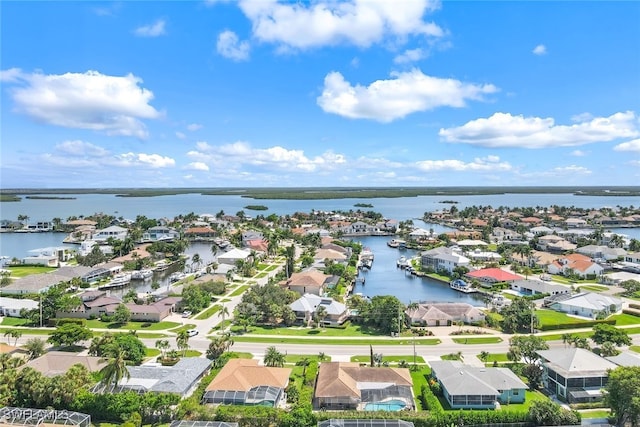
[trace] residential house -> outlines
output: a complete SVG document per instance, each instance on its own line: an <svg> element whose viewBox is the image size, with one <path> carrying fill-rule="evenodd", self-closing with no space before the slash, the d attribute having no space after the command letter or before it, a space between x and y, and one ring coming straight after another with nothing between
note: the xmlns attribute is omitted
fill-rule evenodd
<svg viewBox="0 0 640 427"><path fill-rule="evenodd" d="M376 367L361 366L357 363L345 362L326 362L320 364L315 386L312 404L315 409L338 410L385 410L385 402L394 401L394 410L398 410L397 403L402 401L406 410L414 410L414 398L412 390L412 380L408 369L400 368Z"/></svg>
<svg viewBox="0 0 640 427"><path fill-rule="evenodd" d="M342 228L345 235L370 235L380 231L374 226L366 223L362 221L356 221Z"/></svg>
<svg viewBox="0 0 640 427"><path fill-rule="evenodd" d="M624 261L629 263L638 264L640 265L640 252L636 252L632 253L627 253L624 257Z"/></svg>
<svg viewBox="0 0 640 427"><path fill-rule="evenodd" d="M127 237L128 233L128 229L118 226L111 226L104 229L98 230L95 232L91 239L98 242L103 242L110 238L113 238L117 240L123 240Z"/></svg>
<svg viewBox="0 0 640 427"><path fill-rule="evenodd" d="M563 253L569 251L575 250L577 247L577 245L568 241L564 238L555 234L551 234L547 235L539 236L537 246L539 250L558 253Z"/></svg>
<svg viewBox="0 0 640 427"><path fill-rule="evenodd" d="M607 360L614 363L619 366L623 366L628 367L633 366L640 367L640 354L633 351L626 350L628 351L623 351L619 354L615 356L606 357Z"/></svg>
<svg viewBox="0 0 640 427"><path fill-rule="evenodd" d="M82 356L67 352L57 351L49 351L43 355L26 363L17 369L31 368L41 373L47 377L51 377L61 375L67 372L73 365L82 365L90 372L97 372L105 366L106 362L103 358L94 356Z"/></svg>
<svg viewBox="0 0 640 427"><path fill-rule="evenodd" d="M531 279L526 279L524 280L517 280L510 283L510 288L513 290L518 292L523 295L550 294L550 295L563 294L570 294L572 289L567 286L554 283Z"/></svg>
<svg viewBox="0 0 640 427"><path fill-rule="evenodd" d="M322 320L322 323L328 325L339 325L345 322L349 316L349 311L345 305L330 298L317 296L317 295L307 293L289 305L296 314L297 320L306 324L313 319L316 312L320 307L324 308L326 315Z"/></svg>
<svg viewBox="0 0 640 427"><path fill-rule="evenodd" d="M62 282L67 282L71 279L65 276L58 274L54 271L49 273L35 274L15 279L8 285L2 288L2 294L7 295L22 295L32 293L43 293L55 285Z"/></svg>
<svg viewBox="0 0 640 427"><path fill-rule="evenodd" d="M587 245L582 247L578 247L575 251L579 253L589 257L595 261L610 261L619 259L623 259L627 253L625 249L621 248L611 248L607 246L601 245Z"/></svg>
<svg viewBox="0 0 640 427"><path fill-rule="evenodd" d="M540 225L543 221L542 219L535 217L525 217L520 219L520 222L526 226L531 227Z"/></svg>
<svg viewBox="0 0 640 427"><path fill-rule="evenodd" d="M339 251L332 249L319 248L315 251L314 260L323 261L327 259L331 260L335 263L340 263L344 264L344 263L348 262L349 258L345 252Z"/></svg>
<svg viewBox="0 0 640 427"><path fill-rule="evenodd" d="M174 229L170 227L164 226L155 226L151 227L143 233L142 241L146 242L167 241L171 241L179 237L179 232Z"/></svg>
<svg viewBox="0 0 640 427"><path fill-rule="evenodd" d="M450 248L444 247L438 247L421 253L421 265L423 269L431 269L437 272L440 271L445 271L450 274L455 268L460 266L465 267L469 266L470 262L470 259L455 251Z"/></svg>
<svg viewBox="0 0 640 427"><path fill-rule="evenodd" d="M618 285L623 282L629 280L634 280L640 282L640 272L636 273L625 271L619 271L615 272L602 275L600 278L601 283L609 285Z"/></svg>
<svg viewBox="0 0 640 427"><path fill-rule="evenodd" d="M606 386L608 377L607 370L615 369L617 365L585 349L579 348L561 348L563 349L543 350L538 351L543 369L543 386L550 394L564 401L571 403L582 403L602 400L602 389Z"/></svg>
<svg viewBox="0 0 640 427"><path fill-rule="evenodd" d="M405 310L405 316L408 322L413 325L417 324L425 326L448 326L456 322L462 321L467 324L479 322L485 320L485 315L483 311L478 308L466 303L419 303L417 307Z"/></svg>
<svg viewBox="0 0 640 427"><path fill-rule="evenodd" d="M39 308L39 302L29 299L18 299L14 298L0 297L0 316L11 317L22 317L21 314L22 310L33 310Z"/></svg>
<svg viewBox="0 0 640 427"><path fill-rule="evenodd" d="M607 295L596 293L588 292L577 294L567 299L553 303L550 307L551 309L573 315L590 318L596 318L602 313L607 315L617 313L622 310L623 300Z"/></svg>
<svg viewBox="0 0 640 427"><path fill-rule="evenodd" d="M223 254L222 254L217 257L217 262L220 264L224 264L235 265L239 261L248 261L251 257L251 252L244 250L235 248Z"/></svg>
<svg viewBox="0 0 640 427"><path fill-rule="evenodd" d="M434 235L431 231L421 228L416 228L410 232L408 236L410 240L425 240L430 238L434 236Z"/></svg>
<svg viewBox="0 0 640 427"><path fill-rule="evenodd" d="M23 264L32 265L39 265L47 267L59 267L59 262L58 258L54 255L48 255L40 254L38 255L34 255L25 257L21 260Z"/></svg>
<svg viewBox="0 0 640 427"><path fill-rule="evenodd" d="M184 232L185 237L190 240L195 240L212 238L217 236L217 232L209 226L204 226L194 227L196 226L187 228Z"/></svg>
<svg viewBox="0 0 640 427"><path fill-rule="evenodd" d="M465 276L472 280L475 279L483 283L491 285L491 284L499 282L507 282L507 283L522 279L522 277L512 273L506 271L499 268L485 268L480 270L472 271L468 272Z"/></svg>
<svg viewBox="0 0 640 427"><path fill-rule="evenodd" d="M575 254L569 254L562 257L547 266L547 271L551 274L557 274L568 275L575 274L583 278L590 276L594 277L602 274L604 268L591 260L588 256L573 253Z"/></svg>
<svg viewBox="0 0 640 427"><path fill-rule="evenodd" d="M588 225L587 221L581 218L567 218L565 221L565 225L569 228L583 228L588 226Z"/></svg>
<svg viewBox="0 0 640 427"><path fill-rule="evenodd" d="M398 220L394 219L387 219L382 222L377 224L378 230L390 233L395 233L397 230L399 224Z"/></svg>
<svg viewBox="0 0 640 427"><path fill-rule="evenodd" d="M548 265L552 263L558 259L559 255L547 252L534 250L528 255L522 254L512 253L509 259L512 262L516 262L522 265L528 265L532 268L541 268L545 270L547 269Z"/></svg>
<svg viewBox="0 0 640 427"><path fill-rule="evenodd" d="M232 404L248 406L258 406L279 407L286 402L285 391L289 383L289 378L292 372L291 368L259 366L256 359L230 359L206 388L203 398L203 403L222 404Z"/></svg>
<svg viewBox="0 0 640 427"><path fill-rule="evenodd" d="M517 240L521 238L520 233L510 229L502 227L494 227L491 236L493 240L499 243L512 240Z"/></svg>
<svg viewBox="0 0 640 427"><path fill-rule="evenodd" d="M159 364L148 364L137 366L126 366L130 376L122 379L118 384L117 391L124 391L131 390L140 393L151 392L172 393L177 394L183 398L191 395L196 388L200 379L208 373L211 367L211 361L205 358L193 357L183 357L174 366L163 366ZM99 385L104 389L105 385Z"/></svg>
<svg viewBox="0 0 640 427"><path fill-rule="evenodd" d="M82 304L72 311L61 311L56 313L56 318L98 318L104 315L113 315L120 304L124 304L130 312L131 316L131 320L147 322L158 322L169 316L173 312L177 311L183 298L179 297L166 297L150 304L123 303L121 299L115 297L107 296L104 292L98 291L89 291L81 294L80 297Z"/></svg>
<svg viewBox="0 0 640 427"><path fill-rule="evenodd" d="M472 260L477 261L484 261L482 262L490 261L497 262L501 260L502 256L495 252L487 251L483 251L478 248L473 250L465 253L466 256Z"/></svg>
<svg viewBox="0 0 640 427"><path fill-rule="evenodd" d="M248 246L248 242L253 241L260 241L264 240L264 236L261 232L253 230L246 230L241 233L242 246L246 247Z"/></svg>
<svg viewBox="0 0 640 427"><path fill-rule="evenodd" d="M497 409L496 401L503 404L518 403L524 403L528 386L521 380L509 368L491 367L478 367L466 365L459 361L452 361L443 360L430 362L432 376L440 385L444 397L452 409Z"/></svg>
<svg viewBox="0 0 640 427"><path fill-rule="evenodd" d="M317 270L308 270L306 271L292 274L286 281L281 284L281 286L286 287L290 290L297 292L300 295L311 294L320 296L323 295L332 277L331 275L327 275Z"/></svg>
<svg viewBox="0 0 640 427"><path fill-rule="evenodd" d="M541 236L550 234L554 231L550 228L545 226L537 226L530 228L530 232L534 234L536 236Z"/></svg>

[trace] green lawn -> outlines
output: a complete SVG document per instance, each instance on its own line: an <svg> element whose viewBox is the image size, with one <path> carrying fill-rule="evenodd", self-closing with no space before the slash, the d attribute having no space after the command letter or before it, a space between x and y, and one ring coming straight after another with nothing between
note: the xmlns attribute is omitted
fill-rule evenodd
<svg viewBox="0 0 640 427"><path fill-rule="evenodd" d="M268 266L265 270L268 272L274 271L275 270L281 266L279 265L272 265Z"/></svg>
<svg viewBox="0 0 640 427"><path fill-rule="evenodd" d="M221 306L219 305L213 305L208 308L202 312L198 314L195 318L198 320L202 320L210 318L211 316L220 310L221 310Z"/></svg>
<svg viewBox="0 0 640 427"><path fill-rule="evenodd" d="M422 369L415 371L409 371L412 378L413 386L413 392L416 397L421 395L421 390L423 385L428 387L428 378L432 370L428 367L423 367ZM422 407L422 403L420 399L416 398L415 401L417 410L420 411L427 409Z"/></svg>
<svg viewBox="0 0 640 427"><path fill-rule="evenodd" d="M42 329L34 328L23 328L19 329L7 328L0 328L0 335L4 335L6 332L15 330L20 332L26 335L49 335L53 330Z"/></svg>
<svg viewBox="0 0 640 427"><path fill-rule="evenodd" d="M640 353L640 345L632 345L634 346L630 346L629 349L635 352Z"/></svg>
<svg viewBox="0 0 640 427"><path fill-rule="evenodd" d="M160 350L155 348L146 348L145 351L145 356L148 357L156 357L161 354Z"/></svg>
<svg viewBox="0 0 640 427"><path fill-rule="evenodd" d="M232 321L230 319L226 319L222 322L221 322L213 328L212 327L211 333L215 331L223 330L230 326L232 323Z"/></svg>
<svg viewBox="0 0 640 427"><path fill-rule="evenodd" d="M194 324L186 324L170 330L172 332L178 333L182 331L192 329L196 327L196 325Z"/></svg>
<svg viewBox="0 0 640 427"><path fill-rule="evenodd" d="M591 285L583 285L579 286L580 291L603 292L602 291L609 289L608 288L607 286L597 285L589 284Z"/></svg>
<svg viewBox="0 0 640 427"><path fill-rule="evenodd" d="M503 410L518 411L527 412L532 404L536 401L545 401L550 399L542 393L537 391L526 390L525 401L524 403L516 404L502 404L501 406Z"/></svg>
<svg viewBox="0 0 640 427"><path fill-rule="evenodd" d="M583 419L596 418L605 418L609 417L610 413L610 411L606 409L600 409L596 410L589 410L579 411Z"/></svg>
<svg viewBox="0 0 640 427"><path fill-rule="evenodd" d="M401 356L383 356L383 361L393 363L397 363L403 360L410 364L414 363L414 355L408 355L404 356L400 355ZM351 362L370 363L370 355L359 355L350 357ZM415 363L425 363L423 356L416 356Z"/></svg>
<svg viewBox="0 0 640 427"><path fill-rule="evenodd" d="M228 352L230 358L252 359L253 358L253 354L246 352Z"/></svg>
<svg viewBox="0 0 640 427"><path fill-rule="evenodd" d="M244 285L239 287L228 296L233 297L238 296L240 295L246 291L250 286L251 285Z"/></svg>
<svg viewBox="0 0 640 427"><path fill-rule="evenodd" d="M28 324L28 320L21 318L10 317L6 317L2 320L1 324L5 326L27 326Z"/></svg>
<svg viewBox="0 0 640 427"><path fill-rule="evenodd" d="M499 337L487 336L489 337L481 337L459 338L453 338L453 341L458 344L490 344L502 342L503 340Z"/></svg>
<svg viewBox="0 0 640 427"><path fill-rule="evenodd" d="M609 317L608 319L615 319L616 321L616 326L631 325L636 325L640 324L640 317L629 314L623 313L619 314L617 314Z"/></svg>
<svg viewBox="0 0 640 427"><path fill-rule="evenodd" d="M92 320L87 320L87 326L91 329L115 329L132 330L155 331L165 330L175 328L181 326L181 324L176 322L163 321L161 322L143 322L131 321L124 325L114 322L103 322L97 318Z"/></svg>
<svg viewBox="0 0 640 427"><path fill-rule="evenodd" d="M562 340L562 335L563 337L564 333L556 333L558 334L541 335L541 336L545 341L549 341ZM571 335L579 337L590 338L593 333L594 332L579 332L577 333L572 333Z"/></svg>
<svg viewBox="0 0 640 427"><path fill-rule="evenodd" d="M298 327L280 327L258 326L250 326L247 333L259 335L296 336L325 336L329 337L370 336L382 336L382 334L376 329L361 325L355 325L345 321L344 328L334 328L328 327L320 328ZM241 328L234 328L234 332L237 329L241 330Z"/></svg>
<svg viewBox="0 0 640 427"><path fill-rule="evenodd" d="M386 340L382 339L361 340L361 344L357 341L345 339L322 339L286 337L263 337L237 336L233 338L235 342L253 342L277 344L285 343L290 344L301 344L328 345L405 345L409 346L414 344L412 339L390 339ZM426 339L422 338L414 340L416 345L436 345L441 342L438 338L430 338Z"/></svg>
<svg viewBox="0 0 640 427"><path fill-rule="evenodd" d="M535 314L541 326L550 325L567 324L576 325L578 328L580 324L586 322L583 320L568 316L567 314L559 312L552 310L548 310L542 309L540 310L536 310Z"/></svg>
<svg viewBox="0 0 640 427"><path fill-rule="evenodd" d="M305 358L307 358L310 362L313 361L319 361L319 358L317 354L316 355L294 354L286 354L285 359L286 363L294 364L300 361ZM332 360L329 356L325 356L323 360L323 361L328 362Z"/></svg>
<svg viewBox="0 0 640 427"><path fill-rule="evenodd" d="M9 266L4 268L11 271L10 277L15 278L20 278L31 275L44 273L51 272L57 269L53 267L37 266Z"/></svg>
<svg viewBox="0 0 640 427"><path fill-rule="evenodd" d="M509 360L506 353L490 353L487 359L486 358L486 363L501 362L509 362ZM478 359L480 359L479 355L477 355Z"/></svg>
<svg viewBox="0 0 640 427"><path fill-rule="evenodd" d="M146 339L144 338L151 339L166 338L168 335L162 333L144 332L136 332L136 336L142 339Z"/></svg>

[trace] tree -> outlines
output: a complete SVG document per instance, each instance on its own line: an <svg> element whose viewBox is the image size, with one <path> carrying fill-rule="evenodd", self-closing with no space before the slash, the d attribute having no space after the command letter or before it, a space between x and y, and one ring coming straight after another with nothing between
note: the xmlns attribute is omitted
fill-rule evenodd
<svg viewBox="0 0 640 427"><path fill-rule="evenodd" d="M52 332L48 339L49 342L57 346L73 346L79 342L91 339L93 334L89 329L81 325L73 323L65 323Z"/></svg>
<svg viewBox="0 0 640 427"><path fill-rule="evenodd" d="M167 351L170 347L169 341L165 339L163 340L158 340L155 342L155 346L161 353L161 359L164 359Z"/></svg>
<svg viewBox="0 0 640 427"><path fill-rule="evenodd" d="M486 351L481 351L481 352L478 357L483 363L486 363L490 355L490 353Z"/></svg>
<svg viewBox="0 0 640 427"><path fill-rule="evenodd" d="M177 334L176 339L176 343L177 347L183 351L183 358L186 354L187 349L188 351L189 346L188 342L189 340L189 336L187 331L186 330L182 330Z"/></svg>
<svg viewBox="0 0 640 427"><path fill-rule="evenodd" d="M325 318L328 314L326 309L324 306L320 306L318 307L317 307L314 313L315 321L320 327L324 326L324 320Z"/></svg>
<svg viewBox="0 0 640 427"><path fill-rule="evenodd" d="M594 333L591 338L594 342L598 344L602 344L606 342L610 342L615 344L619 346L631 344L631 340L626 331L619 329L612 325L606 324L598 324L593 327Z"/></svg>
<svg viewBox="0 0 640 427"><path fill-rule="evenodd" d="M296 366L302 366L303 368L302 375L303 379L306 375L307 368L310 364L311 362L309 358L310 357L303 357L298 361L296 362Z"/></svg>
<svg viewBox="0 0 640 427"><path fill-rule="evenodd" d="M274 346L269 346L266 350L264 357L264 362L265 366L272 367L283 367L285 362L285 355L277 350Z"/></svg>
<svg viewBox="0 0 640 427"><path fill-rule="evenodd" d="M618 355L620 352L616 347L614 343L609 342L605 342L601 344L599 351L600 356L605 357L609 357Z"/></svg>
<svg viewBox="0 0 640 427"><path fill-rule="evenodd" d="M112 390L117 387L120 381L124 378L128 379L130 378L130 374L126 367L126 357L124 351L118 350L112 357L108 359L106 364L100 371L102 382L106 387L112 386L108 390Z"/></svg>
<svg viewBox="0 0 640 427"><path fill-rule="evenodd" d="M206 357L214 361L213 363L217 365L218 360L225 352L229 350L234 343L232 339L230 334L226 333L225 334L218 336L212 338L206 353Z"/></svg>
<svg viewBox="0 0 640 427"><path fill-rule="evenodd" d="M518 335L510 338L510 347L507 355L510 360L517 362L522 359L526 364L534 364L539 358L536 351L549 349L549 345L547 343L542 337L531 335Z"/></svg>
<svg viewBox="0 0 640 427"><path fill-rule="evenodd" d="M198 267L201 265L202 261L202 260L199 254L197 253L196 253L192 256L191 261L192 270L194 269L194 265Z"/></svg>
<svg viewBox="0 0 640 427"><path fill-rule="evenodd" d="M184 305L190 310L195 313L199 312L205 308L210 304L211 300L211 295L201 287L197 285L190 285L183 288L182 295Z"/></svg>
<svg viewBox="0 0 640 427"><path fill-rule="evenodd" d="M537 323L537 320L534 315L534 311L535 307L534 303L524 298L516 297L509 306L505 306L501 311L502 316L503 314L502 328L505 333L526 332L531 332L532 326L535 327Z"/></svg>
<svg viewBox="0 0 640 427"><path fill-rule="evenodd" d="M229 316L229 311L228 307L223 304L219 312L218 311L218 316L222 318L222 319L221 323L224 324L226 316Z"/></svg>
<svg viewBox="0 0 640 427"><path fill-rule="evenodd" d="M127 323L128 323L131 318L131 311L127 308L125 304L121 303L116 308L113 317L114 321L119 324L123 325Z"/></svg>
<svg viewBox="0 0 640 427"><path fill-rule="evenodd" d="M32 360L44 354L46 347L46 342L41 338L30 338L24 345L24 349L26 350L30 360Z"/></svg>
<svg viewBox="0 0 640 427"><path fill-rule="evenodd" d="M8 338L7 340L7 344L9 344L9 338L13 338L15 339L14 344L14 346L17 346L17 342L18 340L23 334L20 330L14 329L10 330L7 330L4 334L4 336Z"/></svg>
<svg viewBox="0 0 640 427"><path fill-rule="evenodd" d="M550 400L540 400L538 401L534 401L529 408L528 415L529 419L534 425L539 426L570 425L579 424L580 420L579 414L575 411L571 411L564 409Z"/></svg>
<svg viewBox="0 0 640 427"><path fill-rule="evenodd" d="M631 367L619 367L609 372L607 385L605 387L605 402L611 409L615 422L615 426L623 426L629 424L634 427L640 425L640 367L635 366Z"/></svg>

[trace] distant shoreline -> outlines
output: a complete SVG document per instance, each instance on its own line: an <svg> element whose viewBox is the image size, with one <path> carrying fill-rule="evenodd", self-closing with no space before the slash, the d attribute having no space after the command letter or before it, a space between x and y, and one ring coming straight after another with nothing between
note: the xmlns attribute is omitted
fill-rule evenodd
<svg viewBox="0 0 640 427"><path fill-rule="evenodd" d="M20 201L18 195L39 199L68 199L64 197L46 196L47 195L84 194L112 194L118 197L150 197L189 194L196 194L218 196L228 196L232 195L255 199L308 200L339 199L351 198L358 199L391 198L429 196L440 196L444 197L459 196L514 194L572 194L576 196L605 196L609 197L624 196L640 196L640 186L590 186L586 187L548 186L532 186L528 187L372 187L368 188L344 187L272 188L108 188L98 189L94 188L76 189L0 189L0 201Z"/></svg>

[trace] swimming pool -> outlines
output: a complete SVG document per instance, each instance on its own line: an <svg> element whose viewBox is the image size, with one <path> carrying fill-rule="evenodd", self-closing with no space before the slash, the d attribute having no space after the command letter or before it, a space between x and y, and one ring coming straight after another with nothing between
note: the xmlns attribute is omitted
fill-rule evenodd
<svg viewBox="0 0 640 427"><path fill-rule="evenodd" d="M405 409L406 403L402 400L394 399L392 400L377 402L366 403L364 409L366 411L399 411Z"/></svg>

